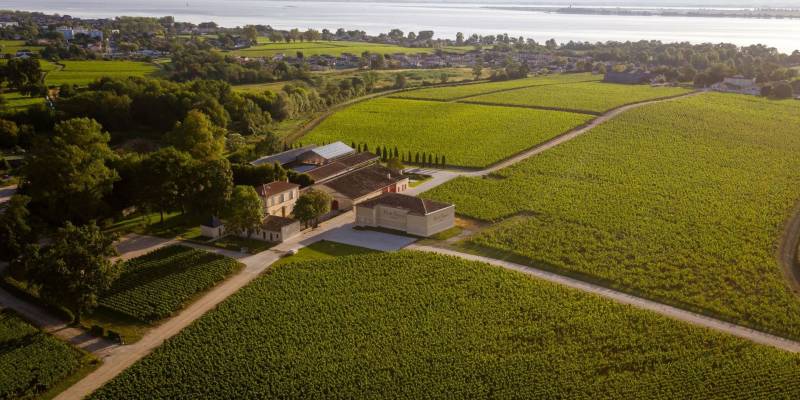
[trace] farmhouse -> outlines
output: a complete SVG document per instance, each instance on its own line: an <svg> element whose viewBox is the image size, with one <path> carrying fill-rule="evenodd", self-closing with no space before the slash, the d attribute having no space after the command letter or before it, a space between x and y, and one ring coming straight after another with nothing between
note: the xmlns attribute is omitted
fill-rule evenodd
<svg viewBox="0 0 800 400"><path fill-rule="evenodd" d="M377 197L356 205L356 226L384 228L401 231L418 236L427 237L454 227L455 217L455 205L428 200L397 193L385 193Z"/></svg>
<svg viewBox="0 0 800 400"><path fill-rule="evenodd" d="M407 190L409 183L408 176L394 174L387 168L379 164L373 164L313 186L317 189L328 193L334 198L331 207L332 211L347 210L362 202L379 196L383 193L401 192Z"/></svg>
<svg viewBox="0 0 800 400"><path fill-rule="evenodd" d="M291 215L298 197L300 185L288 182L276 181L256 187L256 191L263 201L266 215L278 216L286 218Z"/></svg>

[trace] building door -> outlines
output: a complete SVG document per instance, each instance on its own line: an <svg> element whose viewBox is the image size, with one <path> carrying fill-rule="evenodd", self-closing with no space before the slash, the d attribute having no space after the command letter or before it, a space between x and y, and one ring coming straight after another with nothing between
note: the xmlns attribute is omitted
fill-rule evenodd
<svg viewBox="0 0 800 400"><path fill-rule="evenodd" d="M339 208L339 204L338 200L333 200L331 203L331 210L333 211L337 211Z"/></svg>

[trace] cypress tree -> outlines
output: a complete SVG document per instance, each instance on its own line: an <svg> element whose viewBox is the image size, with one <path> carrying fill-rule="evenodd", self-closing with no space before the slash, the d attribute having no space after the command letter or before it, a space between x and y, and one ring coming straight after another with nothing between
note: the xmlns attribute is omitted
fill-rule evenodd
<svg viewBox="0 0 800 400"><path fill-rule="evenodd" d="M438 153L435 158L435 165L438 165L439 163L439 158Z"/></svg>
<svg viewBox="0 0 800 400"><path fill-rule="evenodd" d="M394 150L394 158L399 158L399 154L398 149L395 145Z"/></svg>
<svg viewBox="0 0 800 400"><path fill-rule="evenodd" d="M432 154L428 154L428 164L431 165L433 164L433 158Z"/></svg>
<svg viewBox="0 0 800 400"><path fill-rule="evenodd" d="M418 151L415 156L415 163L419 164L420 159L420 155Z"/></svg>
<svg viewBox="0 0 800 400"><path fill-rule="evenodd" d="M443 155L442 154L441 161L442 166L446 165L445 156Z"/></svg>

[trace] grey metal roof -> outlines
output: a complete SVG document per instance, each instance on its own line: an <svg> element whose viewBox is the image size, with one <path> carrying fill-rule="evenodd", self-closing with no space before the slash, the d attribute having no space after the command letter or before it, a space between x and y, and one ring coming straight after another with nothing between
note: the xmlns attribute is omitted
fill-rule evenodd
<svg viewBox="0 0 800 400"><path fill-rule="evenodd" d="M324 158L329 160L346 155L353 153L355 150L341 141L339 141L323 146L314 148L311 151Z"/></svg>
<svg viewBox="0 0 800 400"><path fill-rule="evenodd" d="M267 164L273 164L277 162L283 165L290 163L296 160L298 156L310 150L314 149L317 145L310 145L298 148L289 150L279 153L263 157L251 162L251 164L255 166Z"/></svg>

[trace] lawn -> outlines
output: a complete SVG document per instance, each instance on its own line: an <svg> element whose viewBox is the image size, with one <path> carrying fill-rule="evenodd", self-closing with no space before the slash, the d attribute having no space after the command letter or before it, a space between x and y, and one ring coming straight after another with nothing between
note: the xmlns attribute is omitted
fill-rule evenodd
<svg viewBox="0 0 800 400"><path fill-rule="evenodd" d="M102 308L132 317L144 322L153 323L170 316L181 309L191 300L199 294L211 288L240 269L242 265L233 259L205 251L176 245L162 248L137 258L127 261L123 267L123 272L108 291L101 296L99 303Z"/></svg>
<svg viewBox="0 0 800 400"><path fill-rule="evenodd" d="M771 101L755 97L710 93L646 106L625 113L578 138L495 174L493 179L457 179L426 193L425 197L454 202L460 215L487 221L503 221L470 239L469 246L542 267L579 275L652 298L800 339L800 302L788 286L774 253L785 224L800 196L800 134L800 101Z"/></svg>
<svg viewBox="0 0 800 400"><path fill-rule="evenodd" d="M178 212L169 212L165 213L163 223L160 218L160 214L156 212L147 214L134 214L105 228L106 233L114 233L122 235L129 233L135 233L156 236L165 238L194 239L200 237L200 225L203 221L203 218Z"/></svg>
<svg viewBox="0 0 800 400"><path fill-rule="evenodd" d="M30 399L48 395L48 391L57 387L94 363L92 357L66 343L61 341L31 325L10 311L0 308L0 399Z"/></svg>
<svg viewBox="0 0 800 400"><path fill-rule="evenodd" d="M89 61L62 61L59 63L65 65L63 69L54 70L48 73L45 81L48 86L58 86L65 83L73 85L84 86L102 77L122 78L134 76L153 76L159 69L156 65L152 63L133 61L102 61L93 60Z"/></svg>
<svg viewBox="0 0 800 400"><path fill-rule="evenodd" d="M599 114L622 105L689 93L691 90L675 87L653 87L646 85L628 85L597 82L557 85L533 87L471 97L462 101L470 103L563 109L571 111L593 113Z"/></svg>
<svg viewBox="0 0 800 400"><path fill-rule="evenodd" d="M800 367L799 356L700 328L506 270L453 258L413 252L363 255L277 267L238 292L88 398L92 399L177 398L318 398L341 399L379 398L662 399L712 399L797 398L800 394L797 372Z"/></svg>
<svg viewBox="0 0 800 400"><path fill-rule="evenodd" d="M503 107L385 98L379 98L356 104L330 116L304 138L303 142L323 143L341 140L347 143L366 143L371 150L376 146L397 147L402 155L424 153L445 156L447 164L468 167L484 167L513 155L587 122L591 117L583 114Z"/></svg>
<svg viewBox="0 0 800 400"><path fill-rule="evenodd" d="M563 74L539 76L522 79L452 86L439 88L432 88L409 91L404 92L393 95L392 97L428 100L449 101L495 92L536 86L553 85L558 85L568 83L595 81L601 79L601 76L584 73L578 74Z"/></svg>
<svg viewBox="0 0 800 400"><path fill-rule="evenodd" d="M29 50L33 52L38 52L44 48L41 46L30 46L26 45L24 40L0 40L0 54L6 55L7 54L11 55L15 55L17 51L22 50Z"/></svg>
<svg viewBox="0 0 800 400"><path fill-rule="evenodd" d="M364 254L368 254L377 253L377 251L360 247L335 242L327 241L318 241L300 249L297 254L285 257L272 264L271 268L291 263L299 263L317 260L331 260L337 257Z"/></svg>
<svg viewBox="0 0 800 400"><path fill-rule="evenodd" d="M285 55L294 57L298 51L303 53L304 56L321 55L339 56L345 53L347 53L359 56L366 51L378 54L388 54L403 53L407 54L430 53L435 49L427 48L410 48L392 45L361 42L335 41L318 41L314 42L274 43L265 42L249 48L231 51L228 54L247 57L271 57L277 54L281 53Z"/></svg>

